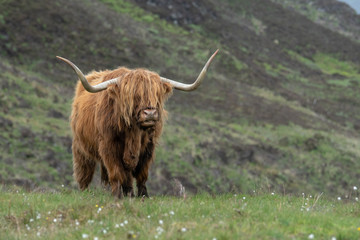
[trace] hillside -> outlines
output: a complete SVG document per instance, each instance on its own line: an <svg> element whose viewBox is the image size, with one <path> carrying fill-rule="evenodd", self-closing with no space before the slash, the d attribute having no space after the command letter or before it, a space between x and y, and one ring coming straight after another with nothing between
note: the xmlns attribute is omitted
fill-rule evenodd
<svg viewBox="0 0 360 240"><path fill-rule="evenodd" d="M76 79L71 70L54 57L59 55L72 60L84 71L110 69L120 65L130 67L145 67L158 72L163 76L186 82L192 82L214 49L221 49L202 86L193 93L174 92L167 105L169 116L148 183L151 194L172 194L173 178L179 179L189 192L205 191L209 192L248 191L261 188L290 192L324 192L335 195L346 194L352 186L359 184L360 168L359 156L360 100L358 93L360 81L359 30L354 27L360 20L359 15L349 13L354 24L347 25L349 18L337 11L339 28L335 28L311 18L309 13L321 14L323 21L334 14L316 7L311 8L297 0L297 6L303 6L304 11L289 8L287 1L234 0L166 1L160 0L144 1L132 0L126 1L104 0L46 1L0 1L0 129L0 181L5 184L19 184L30 188L43 187L56 188L63 184L73 188L71 157L71 133L67 122ZM346 5L340 3L339 8L347 12ZM320 0L313 4L322 4Z"/></svg>
<svg viewBox="0 0 360 240"><path fill-rule="evenodd" d="M358 42L360 41L360 19L355 10L342 1L332 0L315 0L317 1L309 0L302 1L296 0L292 1L284 0L272 0L273 2L280 3L288 9L299 13L305 16L316 23L341 34L349 38Z"/></svg>

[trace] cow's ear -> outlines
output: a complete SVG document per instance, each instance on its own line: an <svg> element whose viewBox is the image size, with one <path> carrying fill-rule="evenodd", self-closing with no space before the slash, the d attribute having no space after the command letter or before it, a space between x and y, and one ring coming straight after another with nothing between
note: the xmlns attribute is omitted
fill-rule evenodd
<svg viewBox="0 0 360 240"><path fill-rule="evenodd" d="M172 93L172 89L173 89L171 84L170 83L162 82L164 91L165 93L165 95L171 94Z"/></svg>
<svg viewBox="0 0 360 240"><path fill-rule="evenodd" d="M117 98L117 93L116 89L115 84L111 84L111 86L110 84L106 90L108 93L110 97L110 98L114 99Z"/></svg>

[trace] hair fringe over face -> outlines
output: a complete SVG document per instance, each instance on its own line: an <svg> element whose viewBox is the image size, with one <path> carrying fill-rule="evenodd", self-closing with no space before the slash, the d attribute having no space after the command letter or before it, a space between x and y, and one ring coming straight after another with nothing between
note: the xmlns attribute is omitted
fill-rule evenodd
<svg viewBox="0 0 360 240"><path fill-rule="evenodd" d="M171 84L162 82L159 75L153 72L143 69L129 70L125 68L121 68L104 77L104 81L116 77L121 77L116 85L110 86L106 90L109 95L114 101L114 117L121 118L120 130L124 127L130 127L135 122L131 122L136 118L140 111L149 108L157 109L159 116L163 116L164 112L163 108L165 102L172 92ZM125 126L121 125L125 124Z"/></svg>

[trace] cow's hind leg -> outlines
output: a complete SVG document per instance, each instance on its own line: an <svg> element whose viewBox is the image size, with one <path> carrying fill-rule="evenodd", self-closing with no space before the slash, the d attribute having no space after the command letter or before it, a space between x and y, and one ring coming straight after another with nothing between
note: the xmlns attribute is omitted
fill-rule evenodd
<svg viewBox="0 0 360 240"><path fill-rule="evenodd" d="M103 163L102 162L100 167L101 175L101 183L105 186L107 186L109 183L109 179L107 170Z"/></svg>
<svg viewBox="0 0 360 240"><path fill-rule="evenodd" d="M93 177L96 165L96 162L91 159L87 158L84 154L79 151L76 146L73 146L73 165L74 177L76 181L77 181L81 190L82 190L86 189L89 185Z"/></svg>

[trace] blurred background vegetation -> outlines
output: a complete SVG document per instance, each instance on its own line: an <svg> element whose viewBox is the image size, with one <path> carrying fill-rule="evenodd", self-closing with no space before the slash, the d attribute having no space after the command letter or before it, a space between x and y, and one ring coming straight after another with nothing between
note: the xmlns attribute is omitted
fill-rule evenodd
<svg viewBox="0 0 360 240"><path fill-rule="evenodd" d="M189 192L248 192L258 189L267 189L280 192L325 192L330 195L347 194L354 185L359 185L360 173L360 16L346 4L333 0L290 0L201 0L197 1L133 0L58 0L50 1L0 0L0 183L7 185L16 184L30 189L39 188L76 187L72 177L71 134L68 118L76 80L72 71L56 59L56 54L70 59L85 72L126 66L131 68L144 67L157 72L163 76L185 82L192 82L211 53L220 49L204 83L197 91L189 93L175 92L166 105L169 115L157 153L157 158L151 170L148 184L151 194L172 194L173 178L179 179ZM99 185L98 177L92 185Z"/></svg>

